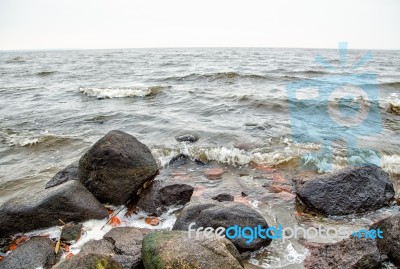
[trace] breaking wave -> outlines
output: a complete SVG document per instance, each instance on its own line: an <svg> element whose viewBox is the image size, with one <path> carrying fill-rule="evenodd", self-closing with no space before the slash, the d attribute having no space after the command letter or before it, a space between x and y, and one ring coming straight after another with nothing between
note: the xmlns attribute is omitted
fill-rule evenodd
<svg viewBox="0 0 400 269"><path fill-rule="evenodd" d="M100 98L118 98L135 97L139 97L154 96L166 88L170 88L170 86L158 86L146 87L134 86L136 87L131 87L109 88L90 88L80 87L79 90L82 94L89 96Z"/></svg>

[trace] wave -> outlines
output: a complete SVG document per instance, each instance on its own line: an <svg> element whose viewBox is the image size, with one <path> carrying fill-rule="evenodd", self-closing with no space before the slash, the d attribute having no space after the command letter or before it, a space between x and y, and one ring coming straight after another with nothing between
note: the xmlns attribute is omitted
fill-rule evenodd
<svg viewBox="0 0 400 269"><path fill-rule="evenodd" d="M19 55L18 57L14 57L14 58L7 60L6 59L6 63L22 63L26 61L21 57Z"/></svg>
<svg viewBox="0 0 400 269"><path fill-rule="evenodd" d="M79 90L82 94L99 98L115 98L136 97L140 97L155 96L164 89L172 87L170 86L159 86L145 87L136 86L132 87L108 88L90 88L80 87Z"/></svg>
<svg viewBox="0 0 400 269"><path fill-rule="evenodd" d="M159 160L160 167L166 167L171 159L179 154L184 154L193 160L199 160L203 162L215 162L227 165L234 166L265 165L285 170L301 165L306 169L310 169L320 173L339 170L348 166L348 161L355 164L373 163L380 166L388 173L400 174L400 169L397 162L400 160L400 155L389 155L366 149L354 151L353 156L348 158L346 149L333 149L332 163L330 157L318 154L321 150L321 146L315 143L293 144L290 139L286 138L279 142L280 146L273 149L267 147L263 148L257 148L250 150L240 149L232 146L228 147L223 146L217 147L203 147L195 146L179 148L151 147L152 154Z"/></svg>
<svg viewBox="0 0 400 269"><path fill-rule="evenodd" d="M215 73L208 73L204 74L196 73L192 73L188 75L180 76L174 76L165 78L164 81L187 81L204 80L213 81L220 80L239 79L260 80L265 80L269 78L265 76L258 74L242 74L235 72L219 72Z"/></svg>
<svg viewBox="0 0 400 269"><path fill-rule="evenodd" d="M51 134L45 133L37 135L30 133L25 134L16 132L9 129L0 130L0 141L5 144L7 144L12 147L28 148L37 147L41 145L48 147L53 147L62 145L66 145L78 138L73 138Z"/></svg>
<svg viewBox="0 0 400 269"><path fill-rule="evenodd" d="M42 77L49 76L57 72L55 71L43 71L36 73L36 75Z"/></svg>

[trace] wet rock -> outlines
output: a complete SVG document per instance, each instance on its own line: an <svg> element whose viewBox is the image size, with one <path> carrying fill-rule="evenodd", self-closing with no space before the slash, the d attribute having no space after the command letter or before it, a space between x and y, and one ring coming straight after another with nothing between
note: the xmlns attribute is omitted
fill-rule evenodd
<svg viewBox="0 0 400 269"><path fill-rule="evenodd" d="M399 265L400 265L400 212L394 215L384 219L372 225L371 229L381 229L383 232L383 238L377 238L378 246L381 252L387 255L391 261Z"/></svg>
<svg viewBox="0 0 400 269"><path fill-rule="evenodd" d="M151 186L143 191L137 203L137 206L146 211L150 213L158 216L167 211L170 206L177 205L184 205L189 202L193 193L194 189L192 186L185 184L173 182L162 182L156 179Z"/></svg>
<svg viewBox="0 0 400 269"><path fill-rule="evenodd" d="M78 181L73 180L51 188L12 199L8 201L0 207L0 235L6 236L20 232L25 232L48 227L59 225L61 220L65 222L75 221L79 222L91 219L102 219L108 217L107 211L101 203Z"/></svg>
<svg viewBox="0 0 400 269"><path fill-rule="evenodd" d="M30 239L8 255L0 264L0 269L16 269L39 268L43 268L48 269L52 267L55 262L55 258L54 245L53 241L48 238L42 237L36 237Z"/></svg>
<svg viewBox="0 0 400 269"><path fill-rule="evenodd" d="M64 242L71 243L75 241L78 241L81 235L83 225L81 223L77 224L73 223L68 223L64 225L62 229L60 239Z"/></svg>
<svg viewBox="0 0 400 269"><path fill-rule="evenodd" d="M139 269L143 268L143 265L141 257L141 253L142 241L145 235L151 232L153 230L131 227L118 227L112 229L104 236L102 240L91 241L84 245L82 249L82 253L97 253L106 255L110 255L125 269Z"/></svg>
<svg viewBox="0 0 400 269"><path fill-rule="evenodd" d="M400 115L400 105L398 104L396 104L390 103L387 110L388 112L396 115Z"/></svg>
<svg viewBox="0 0 400 269"><path fill-rule="evenodd" d="M224 173L226 171L222 168L211 168L209 169L208 169L204 172L206 177L209 179L220 179Z"/></svg>
<svg viewBox="0 0 400 269"><path fill-rule="evenodd" d="M188 155L180 153L172 158L169 162L169 166L178 166L186 164L190 162L191 161Z"/></svg>
<svg viewBox="0 0 400 269"><path fill-rule="evenodd" d="M307 242L306 245L309 249L310 253L305 260L304 263L305 268L316 269L334 269L338 268L349 269L377 269L381 263L381 256L375 240L360 238L349 238L336 243L328 243L324 244Z"/></svg>
<svg viewBox="0 0 400 269"><path fill-rule="evenodd" d="M134 137L121 131L111 131L92 146L81 158L79 162L79 179L101 202L114 204L118 205L126 202L132 198L136 198L138 192L145 183L152 180L158 172L158 166L148 147L140 142Z"/></svg>
<svg viewBox="0 0 400 269"><path fill-rule="evenodd" d="M231 242L224 238L220 239L207 239L203 237L199 237L199 239L189 238L187 232L179 231L164 231L147 234L143 240L142 257L145 268L165 268L184 269L188 268L195 269L242 269L243 267L240 256L238 252Z"/></svg>
<svg viewBox="0 0 400 269"><path fill-rule="evenodd" d="M219 202L221 203L187 204L178 217L173 227L173 230L181 230L188 231L189 225L194 222L196 224L191 228L196 229L199 227L211 227L215 229L219 227L229 228L228 227L237 225L240 227L250 226L248 227L257 227L259 224L264 230L269 227L266 221L260 213L253 209L241 203L235 202ZM236 238L231 240L232 242L240 252L251 251L259 249L270 244L272 239L262 239L258 237L249 244L246 243L247 239L243 238Z"/></svg>
<svg viewBox="0 0 400 269"><path fill-rule="evenodd" d="M93 268L98 269L96 268L107 269L123 269L123 267L116 261L112 258L108 256L99 254L91 253L81 254L76 255L71 258L67 259L58 265L57 264L56 269L84 269Z"/></svg>
<svg viewBox="0 0 400 269"><path fill-rule="evenodd" d="M198 141L199 139L200 138L196 135L192 134L183 134L185 135L180 135L176 137L176 140L179 142L186 142L193 143Z"/></svg>
<svg viewBox="0 0 400 269"><path fill-rule="evenodd" d="M56 186L71 180L78 180L78 165L77 163L73 163L57 173L49 182L47 182L45 187L46 189L52 187Z"/></svg>
<svg viewBox="0 0 400 269"><path fill-rule="evenodd" d="M372 165L359 167L347 168L331 174L321 176L311 180L306 181L303 185L297 187L297 196L307 207L327 215L342 215L372 211L388 205L393 200L394 194L393 185L387 173L377 166Z"/></svg>
<svg viewBox="0 0 400 269"><path fill-rule="evenodd" d="M227 201L234 201L234 196L231 195L226 193L221 193L223 194L219 194L216 196L212 197L212 199L220 202Z"/></svg>

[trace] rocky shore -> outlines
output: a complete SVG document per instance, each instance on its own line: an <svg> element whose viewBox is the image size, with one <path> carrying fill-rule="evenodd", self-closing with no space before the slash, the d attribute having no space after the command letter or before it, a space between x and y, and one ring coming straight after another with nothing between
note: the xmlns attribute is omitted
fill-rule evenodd
<svg viewBox="0 0 400 269"><path fill-rule="evenodd" d="M257 209L244 202L247 194L242 191L240 197L227 193L210 194L208 199L200 201L194 198L200 190L189 180L185 181L185 176L176 171L176 177L184 180L158 178L159 168L148 147L129 134L119 131L111 131L97 142L77 161L56 174L46 185L44 189L8 201L0 207L1 268L56 268L60 269L91 268L157 269L166 268L182 269L191 268L205 269L230 268L260 268L245 262L248 257L268 249L273 240L269 238L256 238L250 242L244 237L223 238L216 236L208 236L204 230L197 238L191 237L188 230L208 227L215 230L221 227L227 229L231 226L268 228L272 225ZM306 180L293 178L293 182L275 181L270 187L271 192L283 194L282 198L295 200L297 205L292 214L301 207L303 211L327 217L374 212L380 209L395 206L395 192L391 178L379 167L371 165L348 168L333 173L310 178ZM369 230L382 229L383 238L358 238L353 235L337 242L321 243L303 240L302 244L309 252L302 265L306 268L379 268L384 262L400 266L400 212L397 208L397 213L381 218L372 225ZM174 207L179 208L175 222L170 229L155 229L125 226L117 216L119 208L125 208L127 217L137 214L138 210L146 212L145 222L151 226L158 227L161 216ZM100 239L87 241L76 254L70 253L70 246L79 241L83 233L82 222L95 219L102 220L105 226L113 226ZM61 235L55 239L45 235L37 236L26 236L28 232L60 225ZM210 181L222 179L225 169L209 167L204 174ZM171 160L170 165L175 166L192 161L183 154ZM185 143L194 143L200 138L192 135L183 135L176 139ZM208 164L194 159L195 165L203 166Z"/></svg>

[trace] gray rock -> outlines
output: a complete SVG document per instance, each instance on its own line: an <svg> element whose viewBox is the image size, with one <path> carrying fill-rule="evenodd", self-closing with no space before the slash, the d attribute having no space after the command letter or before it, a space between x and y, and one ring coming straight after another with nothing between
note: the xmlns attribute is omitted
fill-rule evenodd
<svg viewBox="0 0 400 269"><path fill-rule="evenodd" d="M153 214L158 216L167 211L170 206L175 205L184 205L189 202L193 193L194 189L192 186L186 184L171 182L160 182L159 180L155 180L151 186L144 190L140 197L142 197L137 201L137 206L146 211Z"/></svg>
<svg viewBox="0 0 400 269"><path fill-rule="evenodd" d="M162 268L187 269L243 269L243 265L239 253L231 242L225 238L219 239L207 239L203 237L196 238L189 238L187 232L179 231L164 231L160 232L149 233L143 240L142 257L145 268L149 269Z"/></svg>
<svg viewBox="0 0 400 269"><path fill-rule="evenodd" d="M263 229L268 229L268 224L261 214L255 210L241 203L235 202L222 202L218 203L197 204L187 204L178 217L173 227L173 230L181 230L188 231L189 225L193 222L197 224L191 227L194 229L201 227L205 228L207 227L211 227L215 229L219 227L229 228L228 227L237 225L240 227L250 226L248 227L256 227L260 224ZM263 239L258 237L250 243L246 243L247 239L243 238L236 238L231 240L232 242L240 252L253 251L269 245L271 242L271 238Z"/></svg>
<svg viewBox="0 0 400 269"><path fill-rule="evenodd" d="M76 255L71 258L67 259L56 266L56 269L94 269L123 269L123 267L116 261L112 258L108 256L99 254L91 253L81 254Z"/></svg>
<svg viewBox="0 0 400 269"><path fill-rule="evenodd" d="M134 137L121 131L111 131L92 146L81 158L79 162L79 179L94 195L100 202L119 205L128 201L129 199L137 197L138 192L146 182L152 180L158 172L158 166L148 147L140 142Z"/></svg>
<svg viewBox="0 0 400 269"><path fill-rule="evenodd" d="M77 224L72 223L68 223L64 225L62 229L60 239L61 237L61 241L69 243L74 241L78 241L81 235L83 225L81 223Z"/></svg>
<svg viewBox="0 0 400 269"><path fill-rule="evenodd" d="M118 227L111 230L100 240L92 240L85 244L82 249L80 254L94 253L104 255L111 256L116 261L125 269L142 269L143 265L141 257L141 253L142 241L145 235L153 230L130 227Z"/></svg>
<svg viewBox="0 0 400 269"><path fill-rule="evenodd" d="M380 228L383 232L383 238L377 238L378 246L381 252L387 255L391 261L399 265L400 265L400 212L394 215L384 219L374 224L371 228L374 229Z"/></svg>
<svg viewBox="0 0 400 269"><path fill-rule="evenodd" d="M78 167L77 163L72 163L74 164L71 164L62 170L57 173L48 183L47 181L45 188L50 188L61 184L71 180L78 180Z"/></svg>
<svg viewBox="0 0 400 269"><path fill-rule="evenodd" d="M197 135L193 134L183 134L185 135L180 135L176 137L176 140L179 142L186 142L193 143L199 140L199 137Z"/></svg>
<svg viewBox="0 0 400 269"><path fill-rule="evenodd" d="M47 269L51 268L55 262L55 258L54 245L53 241L48 238L42 237L36 237L32 238L20 246L5 258L0 264L0 269L25 269L36 268L41 267Z"/></svg>
<svg viewBox="0 0 400 269"><path fill-rule="evenodd" d="M61 220L65 222L75 221L79 222L91 219L102 219L108 217L107 211L101 203L78 181L69 181L61 185L34 193L12 199L8 201L0 207L0 237L4 237L10 235L20 232L25 232L48 227L59 225Z"/></svg>
<svg viewBox="0 0 400 269"><path fill-rule="evenodd" d="M305 268L316 269L336 269L340 268L347 269L378 269L381 263L381 256L375 240L362 238L349 238L336 243L313 243L307 242L306 245L309 249L310 253L305 260L304 263Z"/></svg>
<svg viewBox="0 0 400 269"><path fill-rule="evenodd" d="M331 174L321 176L311 180L306 181L303 185L297 187L297 196L305 205L311 209L327 215L342 215L372 211L381 208L390 204L394 196L394 192L393 185L387 173L377 166L372 165L359 167L347 168Z"/></svg>
<svg viewBox="0 0 400 269"><path fill-rule="evenodd" d="M220 202L227 201L234 201L234 197L232 195L225 193L221 193L223 194L219 194L216 196L212 197L212 199Z"/></svg>

